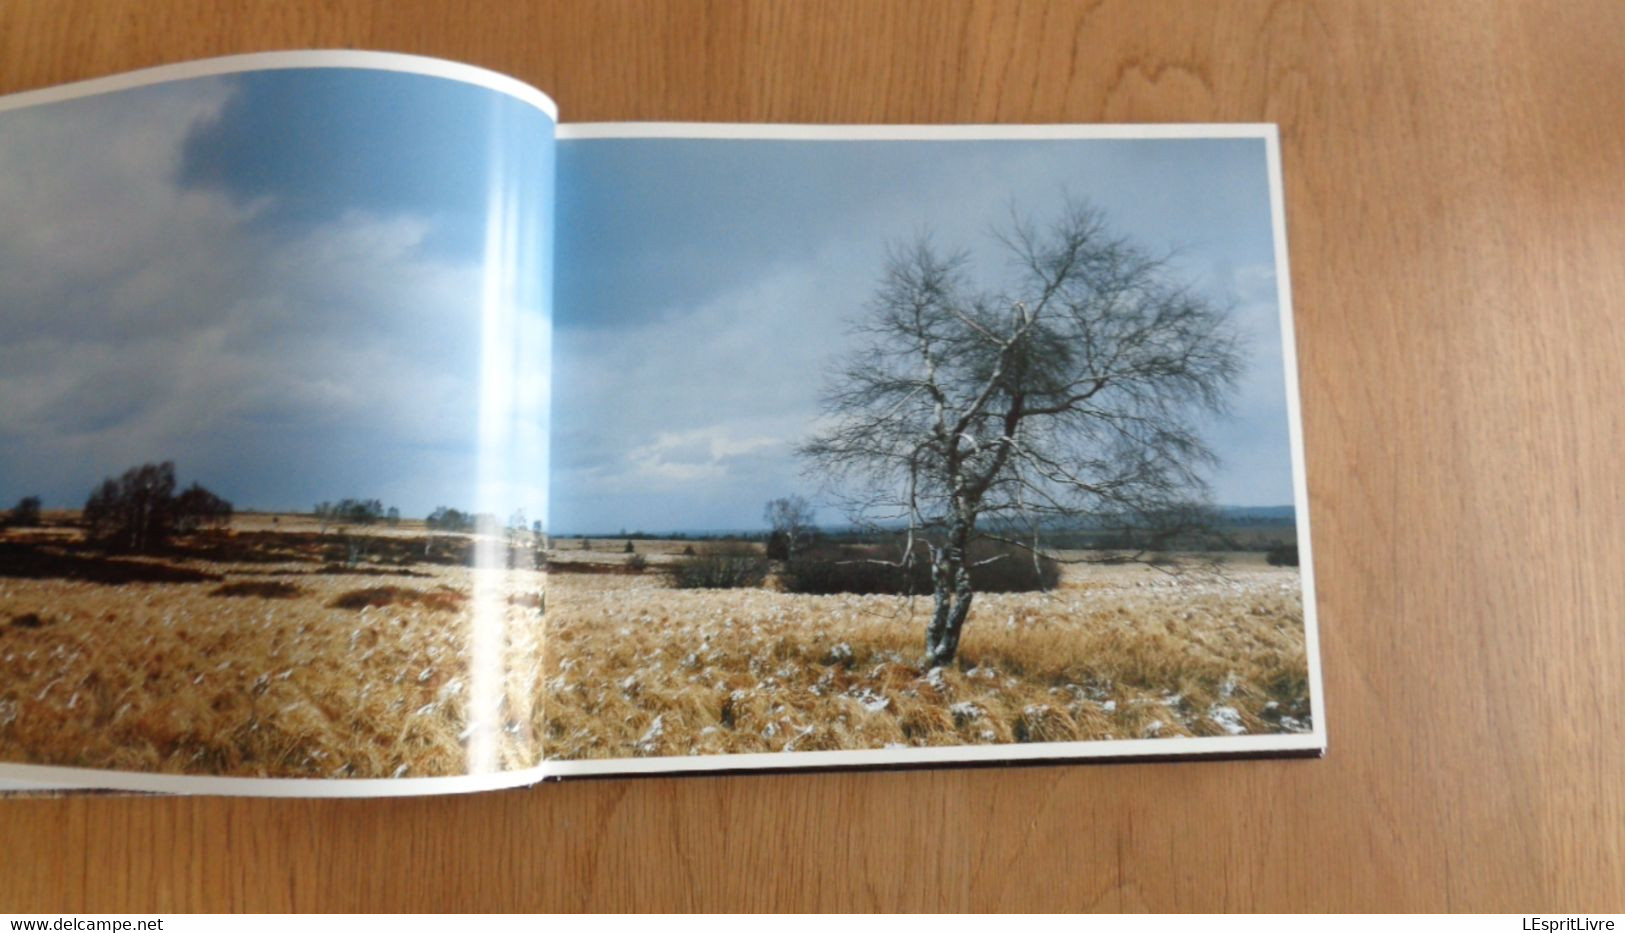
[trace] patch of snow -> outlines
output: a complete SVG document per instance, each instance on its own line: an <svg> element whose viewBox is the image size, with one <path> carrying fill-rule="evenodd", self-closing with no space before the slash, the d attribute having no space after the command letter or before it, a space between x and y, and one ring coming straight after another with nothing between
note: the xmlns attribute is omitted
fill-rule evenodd
<svg viewBox="0 0 1625 933"><path fill-rule="evenodd" d="M1247 730L1242 722L1240 712L1233 707L1227 706L1215 706L1209 712L1208 716L1209 720L1231 735L1245 734Z"/></svg>
<svg viewBox="0 0 1625 933"><path fill-rule="evenodd" d="M1101 712L1110 713L1116 712L1117 707L1117 702L1114 700L1107 700L1098 704Z"/></svg>
<svg viewBox="0 0 1625 933"><path fill-rule="evenodd" d="M658 715L637 742L635 747L639 754L650 755L655 752L664 733L663 715Z"/></svg>
<svg viewBox="0 0 1625 933"><path fill-rule="evenodd" d="M849 691L849 696L856 700L869 712L876 713L886 710L891 704L890 698L881 695L866 687Z"/></svg>
<svg viewBox="0 0 1625 933"><path fill-rule="evenodd" d="M955 721L956 726L965 724L981 718L985 712L980 706L972 702L964 701L950 705L949 709Z"/></svg>
<svg viewBox="0 0 1625 933"><path fill-rule="evenodd" d="M849 643L841 642L832 647L827 653L824 660L826 664L851 664L855 658L855 653Z"/></svg>
<svg viewBox="0 0 1625 933"><path fill-rule="evenodd" d="M782 750L788 752L794 751L797 743L812 734L815 730L813 726L809 725L800 730L796 735L787 741Z"/></svg>
<svg viewBox="0 0 1625 933"><path fill-rule="evenodd" d="M1142 732L1142 736L1148 738L1153 738L1158 736L1166 725L1162 720L1153 720L1145 726Z"/></svg>

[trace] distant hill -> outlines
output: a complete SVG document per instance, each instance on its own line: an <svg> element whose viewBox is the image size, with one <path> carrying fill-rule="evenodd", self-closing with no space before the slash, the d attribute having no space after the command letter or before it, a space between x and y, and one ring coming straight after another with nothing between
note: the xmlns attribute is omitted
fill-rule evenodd
<svg viewBox="0 0 1625 933"><path fill-rule="evenodd" d="M1223 519L1230 521L1258 523L1295 523L1296 511L1294 505L1282 506L1221 506L1218 510Z"/></svg>

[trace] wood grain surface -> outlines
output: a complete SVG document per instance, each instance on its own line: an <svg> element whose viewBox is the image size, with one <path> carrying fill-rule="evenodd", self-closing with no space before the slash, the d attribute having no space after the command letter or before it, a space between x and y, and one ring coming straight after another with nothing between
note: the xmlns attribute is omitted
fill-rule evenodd
<svg viewBox="0 0 1625 933"><path fill-rule="evenodd" d="M287 47L367 47L456 58L515 75L553 94L568 120L887 122L1277 121L1281 126L1331 750L1325 759L592 781L460 798L332 802L120 797L0 801L0 910L516 910L596 908L1625 910L1625 404L1625 3L1428 2L756 3L87 2L12 0L0 6L0 93L184 59Z"/></svg>

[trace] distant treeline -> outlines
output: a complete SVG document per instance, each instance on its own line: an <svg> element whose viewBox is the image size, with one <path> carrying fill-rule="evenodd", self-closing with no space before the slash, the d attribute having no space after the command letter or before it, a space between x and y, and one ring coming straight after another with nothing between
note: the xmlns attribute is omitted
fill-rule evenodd
<svg viewBox="0 0 1625 933"><path fill-rule="evenodd" d="M1040 533L1036 540L1039 548L1049 550L1161 551L1208 552L1231 551L1257 551L1296 546L1296 525L1292 518L1254 517L1225 518L1212 526L1184 532L1142 531L1130 528L1053 530ZM639 530L607 534L572 534L561 539L577 541L682 541L705 542L729 541L772 542L776 533L771 530L651 533ZM862 545L897 541L902 533L893 529L863 530L843 527L835 529L814 529L809 533L819 540L835 544ZM1018 535L1024 540L1030 539L1030 533Z"/></svg>
<svg viewBox="0 0 1625 933"><path fill-rule="evenodd" d="M483 534L514 533L529 533L540 537L544 530L542 521L527 522L522 510L514 512L504 524L494 513L475 513L443 505L435 508L423 521L426 529L448 533L476 531ZM399 508L385 506L377 499L347 499L334 502L321 502L314 507L311 514L325 525L372 525L381 521L393 527L400 524L402 517Z"/></svg>
<svg viewBox="0 0 1625 933"><path fill-rule="evenodd" d="M325 501L317 504L311 513L323 523L369 525L384 521L393 526L399 524L401 516L398 508L384 506L380 499L356 499L347 498L334 502Z"/></svg>
<svg viewBox="0 0 1625 933"><path fill-rule="evenodd" d="M178 491L174 461L137 465L96 485L87 498L77 520L90 542L113 550L144 551L158 549L174 537L211 528L228 529L236 511L232 503L196 482ZM492 514L467 512L448 506L438 506L423 522L430 531L531 534L540 542L544 532L542 521L527 522L523 510L516 510L505 523ZM316 503L310 513L326 530L329 525L339 528L385 524L398 527L402 519L400 510L376 498L347 498ZM29 494L19 499L11 509L0 513L0 528L29 528L44 525L41 497Z"/></svg>

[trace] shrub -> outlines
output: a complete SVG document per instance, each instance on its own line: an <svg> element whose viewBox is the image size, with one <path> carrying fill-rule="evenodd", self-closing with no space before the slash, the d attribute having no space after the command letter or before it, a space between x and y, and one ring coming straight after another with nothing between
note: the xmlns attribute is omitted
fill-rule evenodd
<svg viewBox="0 0 1625 933"><path fill-rule="evenodd" d="M630 571L640 573L644 571L648 565L647 559L644 555L633 553L628 555L625 560L625 565Z"/></svg>
<svg viewBox="0 0 1625 933"><path fill-rule="evenodd" d="M846 545L835 548L824 547L791 561L782 578L788 592L812 594L856 594L925 595L933 591L929 559L923 554L917 554L911 567L905 568L889 562L896 551L879 545ZM1024 592L1053 590L1060 580L1060 563L1046 556L1036 557L1028 550L999 542L983 541L972 544L968 555L972 587L977 592Z"/></svg>
<svg viewBox="0 0 1625 933"><path fill-rule="evenodd" d="M341 500L335 507L337 521L341 522L368 525L375 524L384 517L385 509L380 500L375 499L361 500L347 498Z"/></svg>
<svg viewBox="0 0 1625 933"><path fill-rule="evenodd" d="M1027 549L1000 542L982 542L970 548L970 559L973 564L969 573L976 592L1018 592L1051 591L1059 585L1061 574L1061 562L1044 555L1036 555Z"/></svg>
<svg viewBox="0 0 1625 933"><path fill-rule="evenodd" d="M771 560L783 561L789 559L789 536L783 532L775 530L769 533L765 543L765 556Z"/></svg>
<svg viewBox="0 0 1625 933"><path fill-rule="evenodd" d="M765 554L770 560L785 561L819 547L821 534L815 530L802 530L793 536L789 533L781 530L774 530L768 533L765 543Z"/></svg>
<svg viewBox="0 0 1625 933"><path fill-rule="evenodd" d="M694 588L725 589L758 587L764 582L768 569L768 561L747 544L715 545L694 556L684 558L675 565L672 572L674 584L679 588L689 589Z"/></svg>
<svg viewBox="0 0 1625 933"><path fill-rule="evenodd" d="M929 571L926 567L922 586L919 581L919 573L908 573L903 567L887 563L878 548L846 546L824 549L798 557L787 565L781 577L786 592L806 594L829 594L846 593L864 595L876 594L895 595L930 592Z"/></svg>
<svg viewBox="0 0 1625 933"><path fill-rule="evenodd" d="M324 529L328 523L339 525L353 524L368 525L374 524L383 519L386 513L382 501L375 499L362 500L351 498L345 498L335 503L324 501L315 506L312 514L320 520ZM398 510L391 510L398 521Z"/></svg>
<svg viewBox="0 0 1625 933"><path fill-rule="evenodd" d="M635 548L632 540L626 540L624 547L624 553L629 554L635 553Z"/></svg>
<svg viewBox="0 0 1625 933"><path fill-rule="evenodd" d="M1295 543L1290 545L1279 545L1268 550L1265 555L1267 563L1272 566L1288 566L1295 567L1299 566L1298 548Z"/></svg>
<svg viewBox="0 0 1625 933"><path fill-rule="evenodd" d="M7 524L16 527L38 527L41 523L41 499L37 496L25 496L18 501L15 506L11 509L7 519Z"/></svg>
<svg viewBox="0 0 1625 933"><path fill-rule="evenodd" d="M14 627L35 629L43 627L47 624L46 618L36 612L32 612L14 616L9 623Z"/></svg>
<svg viewBox="0 0 1625 933"><path fill-rule="evenodd" d="M468 530L473 524L473 517L457 509L439 505L425 520L425 525L429 530L452 532L459 532Z"/></svg>
<svg viewBox="0 0 1625 933"><path fill-rule="evenodd" d="M203 525L221 524L229 521L232 511L230 503L195 483L179 496L174 493L176 485L174 463L166 461L160 464L145 464L128 470L116 480L109 477L92 492L83 510L82 519L91 538L107 546L137 551L148 550L161 545L174 533L192 531Z"/></svg>
<svg viewBox="0 0 1625 933"><path fill-rule="evenodd" d="M790 536L782 532L768 532L767 537L767 546L765 546L765 552L769 561L788 561L790 557Z"/></svg>
<svg viewBox="0 0 1625 933"><path fill-rule="evenodd" d="M222 597L250 597L268 599L285 599L299 597L302 592L299 587L289 582L273 581L245 581L226 583L210 591L210 595Z"/></svg>
<svg viewBox="0 0 1625 933"><path fill-rule="evenodd" d="M230 524L233 513L233 505L195 482L175 499L176 529L184 533L194 531L201 527L224 527Z"/></svg>
<svg viewBox="0 0 1625 933"><path fill-rule="evenodd" d="M345 592L328 603L331 608L360 610L364 608L396 605L421 606L427 609L441 611L455 611L461 608L464 598L461 593L443 588L429 591L424 591L398 586L386 585L358 589Z"/></svg>

